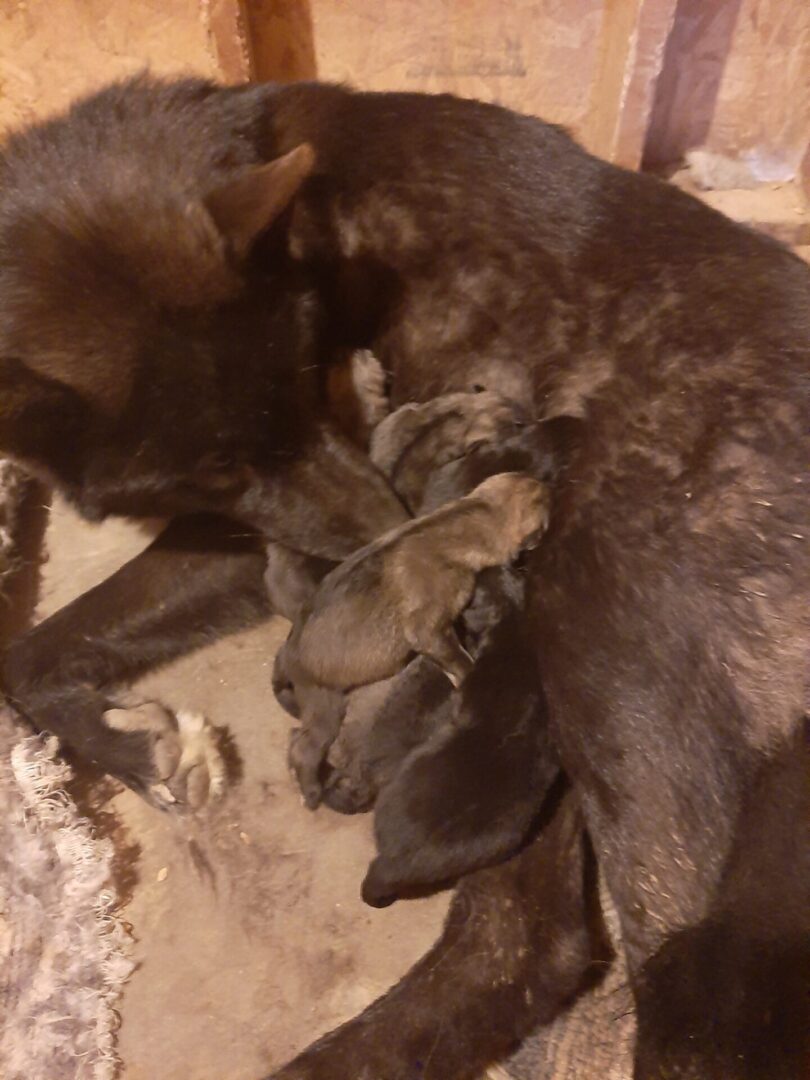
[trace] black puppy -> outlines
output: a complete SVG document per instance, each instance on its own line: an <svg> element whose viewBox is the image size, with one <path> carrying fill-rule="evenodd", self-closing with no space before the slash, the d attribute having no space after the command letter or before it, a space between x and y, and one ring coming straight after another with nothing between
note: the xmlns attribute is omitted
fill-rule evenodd
<svg viewBox="0 0 810 1080"><path fill-rule="evenodd" d="M391 783L383 789L376 807L374 828L378 852L361 887L364 900L374 907L386 906L397 899L453 883L463 875L510 857L527 842L560 767L549 736L545 707L533 653L522 627L522 583L506 573L493 588L512 609L484 633L473 670L457 695L448 695L439 710L442 725L426 743L411 752Z"/></svg>

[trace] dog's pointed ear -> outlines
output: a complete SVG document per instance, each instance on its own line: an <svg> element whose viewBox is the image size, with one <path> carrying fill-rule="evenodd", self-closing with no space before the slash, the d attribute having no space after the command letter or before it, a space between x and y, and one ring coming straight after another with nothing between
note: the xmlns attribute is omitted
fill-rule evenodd
<svg viewBox="0 0 810 1080"><path fill-rule="evenodd" d="M311 145L303 143L279 158L263 165L253 166L209 193L205 200L205 205L220 232L229 243L234 253L240 258L246 255L255 241L289 205L314 167L315 155Z"/></svg>

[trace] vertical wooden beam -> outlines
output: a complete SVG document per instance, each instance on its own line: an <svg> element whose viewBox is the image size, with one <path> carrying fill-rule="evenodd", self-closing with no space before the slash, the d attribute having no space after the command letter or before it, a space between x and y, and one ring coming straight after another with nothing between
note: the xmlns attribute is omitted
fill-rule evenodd
<svg viewBox="0 0 810 1080"><path fill-rule="evenodd" d="M207 32L217 66L224 81L231 83L237 83L249 80L252 74L252 66L245 5L244 0L209 0L202 9Z"/></svg>
<svg viewBox="0 0 810 1080"><path fill-rule="evenodd" d="M248 32L250 38L253 70L254 77L259 80L297 81L315 78L317 73L312 14L310 0L244 0Z"/></svg>
<svg viewBox="0 0 810 1080"><path fill-rule="evenodd" d="M810 142L808 142L807 150L804 156L800 170L800 181L806 197L810 200Z"/></svg>
<svg viewBox="0 0 810 1080"><path fill-rule="evenodd" d="M640 164L654 102L656 83L662 69L666 43L674 23L677 0L605 0L598 63L593 85L590 111L584 139L589 148L601 156L630 168L637 168Z"/></svg>
<svg viewBox="0 0 810 1080"><path fill-rule="evenodd" d="M679 162L690 149L703 148L746 163L752 176L761 182L788 182L800 175L810 130L810 3L800 0L679 0L676 20L658 87L645 160L651 167Z"/></svg>

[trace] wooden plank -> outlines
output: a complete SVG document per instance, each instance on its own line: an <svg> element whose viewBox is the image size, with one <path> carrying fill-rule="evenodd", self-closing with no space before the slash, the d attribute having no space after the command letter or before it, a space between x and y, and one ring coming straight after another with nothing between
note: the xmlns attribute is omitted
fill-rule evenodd
<svg viewBox="0 0 810 1080"><path fill-rule="evenodd" d="M583 131L589 106L604 0L513 0L509 3L485 0L329 0L311 0L318 76L327 79L347 82L368 89L394 89L452 93L500 103L565 125L577 132Z"/></svg>
<svg viewBox="0 0 810 1080"><path fill-rule="evenodd" d="M194 73L215 78L219 73L201 14L202 0L129 0L120 3L104 0L27 0L19 3L3 3L0 21L0 129L24 123L64 107L78 96L115 79L133 75L146 67L158 74Z"/></svg>
<svg viewBox="0 0 810 1080"><path fill-rule="evenodd" d="M315 78L317 73L314 41L312 12L309 0L246 0L246 13L254 77L261 80L295 81Z"/></svg>
<svg viewBox="0 0 810 1080"><path fill-rule="evenodd" d="M596 154L631 168L640 166L655 97L656 84L663 66L665 47L674 22L677 0L606 0L597 68L592 84L593 94L584 141Z"/></svg>
<svg viewBox="0 0 810 1080"><path fill-rule="evenodd" d="M240 0L209 0L203 8L203 12L211 45L221 78L227 83L239 83L251 79L252 66L248 35L246 5Z"/></svg>

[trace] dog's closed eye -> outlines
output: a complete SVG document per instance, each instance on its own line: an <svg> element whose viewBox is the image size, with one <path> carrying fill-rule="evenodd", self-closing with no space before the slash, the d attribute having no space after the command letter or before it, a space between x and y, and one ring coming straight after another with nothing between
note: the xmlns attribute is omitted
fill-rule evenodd
<svg viewBox="0 0 810 1080"><path fill-rule="evenodd" d="M245 487L249 480L249 467L234 455L222 450L206 453L198 462L194 472L193 479L195 486L208 491L217 492L231 492Z"/></svg>

